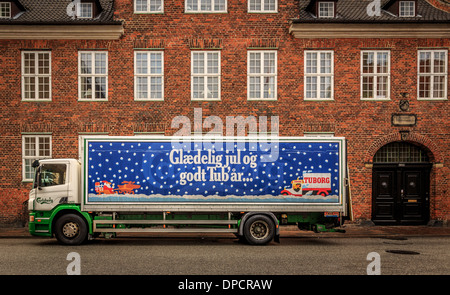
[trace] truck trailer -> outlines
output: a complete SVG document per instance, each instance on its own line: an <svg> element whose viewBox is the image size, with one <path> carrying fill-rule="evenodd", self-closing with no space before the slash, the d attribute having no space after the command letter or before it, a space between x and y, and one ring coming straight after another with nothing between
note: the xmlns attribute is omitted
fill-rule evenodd
<svg viewBox="0 0 450 295"><path fill-rule="evenodd" d="M143 137L80 136L80 159L43 159L35 161L32 166L36 169L33 187L29 194L29 230L32 235L54 237L62 244L77 245L98 237L113 237L119 233L136 232L168 232L191 233L228 232L251 244L260 245L274 241L279 242L279 227L285 225L297 225L299 229L318 232L341 231L340 227L347 215L346 158L346 143L343 137L273 137L262 139L247 137L224 137L216 138L148 136Z"/></svg>

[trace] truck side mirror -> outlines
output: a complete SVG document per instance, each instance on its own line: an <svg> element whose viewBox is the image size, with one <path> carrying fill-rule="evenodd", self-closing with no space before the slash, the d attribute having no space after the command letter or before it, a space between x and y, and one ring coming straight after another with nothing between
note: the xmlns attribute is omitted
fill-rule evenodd
<svg viewBox="0 0 450 295"><path fill-rule="evenodd" d="M31 166L33 167L31 168L35 168L39 167L39 160L34 160Z"/></svg>

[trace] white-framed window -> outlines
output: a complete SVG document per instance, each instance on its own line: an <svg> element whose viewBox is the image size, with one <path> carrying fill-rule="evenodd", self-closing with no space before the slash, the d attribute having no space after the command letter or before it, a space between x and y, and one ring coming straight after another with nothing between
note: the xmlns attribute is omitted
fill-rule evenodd
<svg viewBox="0 0 450 295"><path fill-rule="evenodd" d="M305 51L304 66L304 100L334 100L334 51L307 51Z"/></svg>
<svg viewBox="0 0 450 295"><path fill-rule="evenodd" d="M0 2L0 19L3 18L11 18L11 3L9 2Z"/></svg>
<svg viewBox="0 0 450 295"><path fill-rule="evenodd" d="M164 94L164 56L162 51L135 51L134 76L135 80L134 81L135 89L134 94L135 100L163 100Z"/></svg>
<svg viewBox="0 0 450 295"><path fill-rule="evenodd" d="M415 1L400 1L399 4L399 16L402 17L413 17L416 15L415 10Z"/></svg>
<svg viewBox="0 0 450 295"><path fill-rule="evenodd" d="M93 3L77 3L76 10L77 8L77 18L80 18L89 19L93 18Z"/></svg>
<svg viewBox="0 0 450 295"><path fill-rule="evenodd" d="M447 99L448 68L448 50L418 50L418 99Z"/></svg>
<svg viewBox="0 0 450 295"><path fill-rule="evenodd" d="M247 94L248 100L277 100L277 51L273 50L269 51L259 51L253 50L248 52L247 71L248 82L247 80Z"/></svg>
<svg viewBox="0 0 450 295"><path fill-rule="evenodd" d="M221 56L219 51L191 51L191 100L220 100L221 90Z"/></svg>
<svg viewBox="0 0 450 295"><path fill-rule="evenodd" d="M211 13L222 13L227 12L227 0L185 0L185 12L189 12L202 13L206 12Z"/></svg>
<svg viewBox="0 0 450 295"><path fill-rule="evenodd" d="M34 175L34 169L32 166L33 161L36 160L48 158L51 158L52 154L52 140L51 135L22 135L22 175L23 181L33 181Z"/></svg>
<svg viewBox="0 0 450 295"><path fill-rule="evenodd" d="M257 13L274 13L278 12L278 0L248 0L248 12Z"/></svg>
<svg viewBox="0 0 450 295"><path fill-rule="evenodd" d="M134 13L163 13L164 11L164 4L163 0L134 0Z"/></svg>
<svg viewBox="0 0 450 295"><path fill-rule="evenodd" d="M22 51L22 100L51 100L51 53L47 51Z"/></svg>
<svg viewBox="0 0 450 295"><path fill-rule="evenodd" d="M321 18L333 18L335 13L335 3L333 2L326 2L320 1L322 2L318 2L318 17Z"/></svg>
<svg viewBox="0 0 450 295"><path fill-rule="evenodd" d="M79 89L79 100L107 100L108 96L108 56L107 52L101 51L79 51L79 73L78 77Z"/></svg>
<svg viewBox="0 0 450 295"><path fill-rule="evenodd" d="M390 99L390 51L361 51L361 99Z"/></svg>

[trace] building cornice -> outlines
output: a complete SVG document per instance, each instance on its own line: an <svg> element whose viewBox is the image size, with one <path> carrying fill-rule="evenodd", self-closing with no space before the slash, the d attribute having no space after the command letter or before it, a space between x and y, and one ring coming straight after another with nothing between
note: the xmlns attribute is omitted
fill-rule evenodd
<svg viewBox="0 0 450 295"><path fill-rule="evenodd" d="M123 24L110 24L106 25L102 24L78 25L16 25L0 25L0 39L30 39L51 40L62 39L75 40L79 39L88 40L117 40L124 34Z"/></svg>
<svg viewBox="0 0 450 295"><path fill-rule="evenodd" d="M362 23L306 23L292 22L288 31L296 38L306 39L319 38L450 38L450 27L448 23Z"/></svg>

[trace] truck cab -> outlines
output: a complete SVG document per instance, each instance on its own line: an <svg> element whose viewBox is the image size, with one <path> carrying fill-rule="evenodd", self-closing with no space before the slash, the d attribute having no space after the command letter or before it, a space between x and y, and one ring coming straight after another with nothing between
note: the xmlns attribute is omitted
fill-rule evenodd
<svg viewBox="0 0 450 295"><path fill-rule="evenodd" d="M36 169L33 187L29 194L29 199L28 208L30 212L30 219L29 226L30 232L37 235L52 236L51 224L52 216L59 211L57 207L59 206L61 210L76 204L80 204L80 178L81 164L78 160L72 159L46 159L33 162L33 165Z"/></svg>

